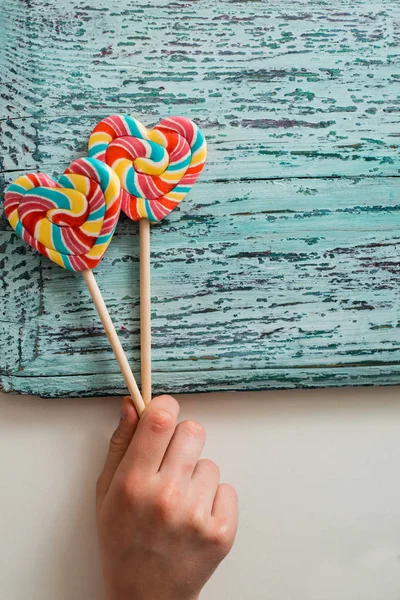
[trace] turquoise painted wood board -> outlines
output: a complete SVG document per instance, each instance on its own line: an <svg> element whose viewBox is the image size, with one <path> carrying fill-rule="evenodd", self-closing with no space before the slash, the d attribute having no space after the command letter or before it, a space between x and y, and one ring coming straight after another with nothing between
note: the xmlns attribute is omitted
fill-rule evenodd
<svg viewBox="0 0 400 600"><path fill-rule="evenodd" d="M94 124L109 113L126 112L151 125L167 114L180 114L195 119L209 140L209 159L204 175L178 211L152 230L152 294L154 391L183 392L400 383L399 306L400 174L400 5L397 0L263 1L256 0L111 2L98 0L94 3L57 0L1 0L1 169L5 184L26 171L42 170L58 176L74 157L85 155L87 138ZM124 393L123 382L80 275L69 274L27 248L2 218L0 222L0 363L2 389L54 397ZM122 218L112 245L96 275L135 373L139 373L138 226Z"/></svg>

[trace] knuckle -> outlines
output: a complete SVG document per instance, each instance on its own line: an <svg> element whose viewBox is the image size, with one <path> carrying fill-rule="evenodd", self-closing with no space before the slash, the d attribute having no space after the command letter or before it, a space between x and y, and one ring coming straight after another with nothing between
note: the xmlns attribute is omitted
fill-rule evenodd
<svg viewBox="0 0 400 600"><path fill-rule="evenodd" d="M135 504L137 500L138 495L137 490L131 480L127 479L128 478L117 477L114 482L117 498L121 501L123 505L131 506Z"/></svg>
<svg viewBox="0 0 400 600"><path fill-rule="evenodd" d="M190 514L188 524L191 531L193 533L197 536L203 538L206 532L206 527L204 510L198 507L195 507Z"/></svg>
<svg viewBox="0 0 400 600"><path fill-rule="evenodd" d="M203 439L205 436L205 431L203 426L199 423L195 421L190 420L186 420L181 423L178 427L189 436L199 439Z"/></svg>
<svg viewBox="0 0 400 600"><path fill-rule="evenodd" d="M131 487L132 486L128 485L128 481L124 478L118 478L115 482L118 495L118 496L124 500L131 500L133 496Z"/></svg>
<svg viewBox="0 0 400 600"><path fill-rule="evenodd" d="M158 409L150 412L147 417L150 430L155 433L160 434L167 432L174 424L175 419L173 415L169 412L163 409Z"/></svg>
<svg viewBox="0 0 400 600"><path fill-rule="evenodd" d="M156 498L155 503L156 512L163 522L171 522L175 520L179 509L180 498L180 494L176 487L170 486L166 486L161 490Z"/></svg>
<svg viewBox="0 0 400 600"><path fill-rule="evenodd" d="M215 549L223 554L228 553L233 544L233 538L234 538L230 524L227 520L223 519L216 525L215 525L211 532L208 533L208 540Z"/></svg>
<svg viewBox="0 0 400 600"><path fill-rule="evenodd" d="M125 440L122 435L120 431L119 426L114 432L112 435L109 445L109 450L111 453L120 451L125 445Z"/></svg>

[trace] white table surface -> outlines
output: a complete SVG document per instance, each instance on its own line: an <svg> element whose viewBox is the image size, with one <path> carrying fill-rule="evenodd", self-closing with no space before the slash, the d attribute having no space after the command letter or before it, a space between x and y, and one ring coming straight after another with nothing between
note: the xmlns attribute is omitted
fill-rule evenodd
<svg viewBox="0 0 400 600"><path fill-rule="evenodd" d="M240 500L240 528L234 550L205 589L202 599L211 600L400 600L400 388L357 389L181 396L182 418L198 419L207 428L208 438L205 454L220 463L223 479L237 486ZM30 397L0 395L0 600L98 600L102 598L102 584L96 541L94 510L94 484L119 415L119 399L47 400Z"/></svg>

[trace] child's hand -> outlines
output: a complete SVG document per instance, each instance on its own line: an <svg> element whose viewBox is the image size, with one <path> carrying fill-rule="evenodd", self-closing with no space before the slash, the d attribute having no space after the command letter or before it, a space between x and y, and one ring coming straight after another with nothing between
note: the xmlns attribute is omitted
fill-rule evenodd
<svg viewBox="0 0 400 600"><path fill-rule="evenodd" d="M107 600L195 600L219 563L230 551L237 530L237 499L235 490L229 485L219 483L219 469L212 461L199 459L205 440L205 433L201 425L195 422L185 421L176 426L179 409L177 402L169 396L162 396L151 401L139 423L134 407L129 397L123 400L121 421L111 440L109 453L97 486L97 521Z"/></svg>

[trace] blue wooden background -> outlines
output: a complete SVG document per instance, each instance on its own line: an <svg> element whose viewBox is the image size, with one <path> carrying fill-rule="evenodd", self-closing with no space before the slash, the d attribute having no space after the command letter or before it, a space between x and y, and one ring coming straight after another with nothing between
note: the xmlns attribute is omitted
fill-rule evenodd
<svg viewBox="0 0 400 600"><path fill-rule="evenodd" d="M152 228L154 391L184 392L217 390L388 384L400 383L399 305L400 173L400 3L396 0L267 1L263 0L131 1L1 0L0 58L1 110L0 167L5 184L24 172L41 170L57 176L75 157L85 155L88 135L97 120L113 112L128 112L149 125L172 113L196 119L209 140L209 162L201 179L184 203L162 224ZM3 390L54 396L118 394L126 390L80 275L69 274L27 248L2 217L0 226L0 383ZM111 246L96 275L135 373L139 373L138 227L123 217Z"/></svg>

